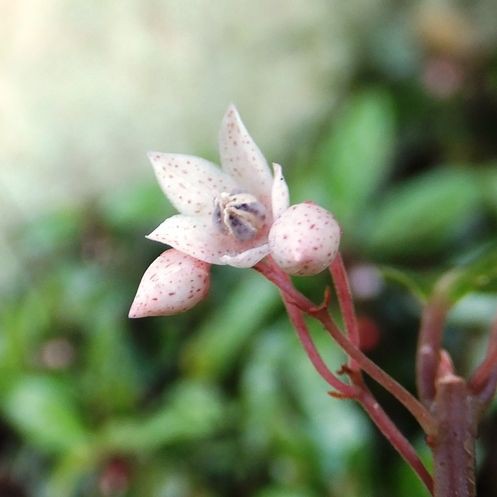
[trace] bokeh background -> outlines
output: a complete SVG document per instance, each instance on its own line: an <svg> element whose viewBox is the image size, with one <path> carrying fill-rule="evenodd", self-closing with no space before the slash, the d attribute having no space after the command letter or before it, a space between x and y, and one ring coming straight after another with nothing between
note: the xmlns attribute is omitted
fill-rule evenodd
<svg viewBox="0 0 497 497"><path fill-rule="evenodd" d="M143 271L164 248L142 237L173 212L155 182L144 152L148 150L191 153L217 161L216 139L219 122L229 102L234 102L267 159L284 164L294 203L310 198L334 211L344 230L342 247L356 297L365 349L371 356L413 391L413 359L422 298L439 273L493 248L497 221L497 6L494 0L455 1L331 0L146 0L97 1L93 0L1 0L0 5L0 491L1 497L75 497L79 496L182 497L246 496L265 497L370 497L427 495L420 483L353 403L329 398L327 388L310 367L285 316L276 290L251 271L216 266L209 298L192 311L176 317L129 321L126 314ZM451 314L446 341L461 371L469 372L485 350L486 331L497 306L496 293L483 291L485 275L477 290L461 300ZM491 411L483 425L479 445L479 490L481 497L496 496L497 414ZM379 399L425 457L428 452L416 424L389 396L378 390ZM344 357L316 330L316 338L332 367L338 368ZM320 275L297 283L318 301L328 278Z"/></svg>

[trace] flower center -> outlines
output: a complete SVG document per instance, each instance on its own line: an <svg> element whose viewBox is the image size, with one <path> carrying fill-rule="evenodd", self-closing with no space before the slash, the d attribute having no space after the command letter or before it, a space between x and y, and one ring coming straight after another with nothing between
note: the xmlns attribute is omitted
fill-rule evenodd
<svg viewBox="0 0 497 497"><path fill-rule="evenodd" d="M222 231L228 233L241 241L249 240L255 237L265 223L266 217L266 208L251 194L242 192L238 193L229 193L223 192L214 199L213 224Z"/></svg>

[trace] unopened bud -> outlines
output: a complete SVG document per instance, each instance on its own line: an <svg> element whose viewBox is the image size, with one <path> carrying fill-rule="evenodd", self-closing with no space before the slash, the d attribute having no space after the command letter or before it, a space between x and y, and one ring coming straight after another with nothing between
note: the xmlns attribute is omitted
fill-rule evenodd
<svg viewBox="0 0 497 497"><path fill-rule="evenodd" d="M290 206L273 224L269 233L269 244L273 260L287 273L293 275L314 275L324 270L331 263L338 251L340 239L340 227L330 212L311 202L306 202Z"/></svg>
<svg viewBox="0 0 497 497"><path fill-rule="evenodd" d="M129 318L172 315L186 311L193 307L207 295L210 283L209 264L194 258L174 249L170 249L162 253L148 268L144 274L129 312Z"/></svg>

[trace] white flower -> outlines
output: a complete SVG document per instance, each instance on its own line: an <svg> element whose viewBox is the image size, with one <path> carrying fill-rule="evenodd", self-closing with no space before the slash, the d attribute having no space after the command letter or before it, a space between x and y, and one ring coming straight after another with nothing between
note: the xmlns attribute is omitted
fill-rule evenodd
<svg viewBox="0 0 497 497"><path fill-rule="evenodd" d="M149 156L161 188L179 213L165 220L148 238L168 245L192 257L211 264L225 264L237 267L251 267L270 253L267 239L270 228L275 219L289 207L288 189L279 165L273 164L274 178L261 152L247 131L235 107L230 105L223 119L219 135L221 169L209 161L193 156L153 152Z"/></svg>
<svg viewBox="0 0 497 497"><path fill-rule="evenodd" d="M207 295L210 283L209 264L198 260L171 248L162 253L148 268L144 274L129 312L129 318L136 318L154 316L167 316L183 312L192 308Z"/></svg>

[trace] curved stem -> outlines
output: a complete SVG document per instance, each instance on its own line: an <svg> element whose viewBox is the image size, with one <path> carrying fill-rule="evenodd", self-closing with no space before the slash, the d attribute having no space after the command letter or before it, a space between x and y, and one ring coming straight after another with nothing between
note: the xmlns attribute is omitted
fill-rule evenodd
<svg viewBox="0 0 497 497"><path fill-rule="evenodd" d="M358 400L361 405L376 425L381 432L395 449L408 464L413 469L432 495L433 495L433 479L422 462L411 444L404 436L377 402L368 390L364 390L362 395Z"/></svg>
<svg viewBox="0 0 497 497"><path fill-rule="evenodd" d="M401 385L366 356L341 332L328 313L326 309L318 307L294 288L288 275L278 268L269 257L269 263L260 263L255 266L256 269L285 293L285 298L303 311L321 322L332 337L351 358L357 362L361 369L381 385L403 404L406 408L417 420L427 435L433 433L434 422L432 416L424 406L409 392Z"/></svg>
<svg viewBox="0 0 497 497"><path fill-rule="evenodd" d="M302 310L288 300L284 292L281 292L287 311L308 356L315 368L325 381L338 391L338 395L333 391L331 395L342 398L349 398L357 400L375 424L379 430L415 472L432 494L433 488L433 480L412 446L377 402L365 384L360 371L351 369L348 373L353 381L353 386L346 384L337 378L328 368L317 351L305 322Z"/></svg>
<svg viewBox="0 0 497 497"><path fill-rule="evenodd" d="M358 394L356 388L341 381L331 372L324 362L312 341L309 331L304 320L302 311L292 303L287 301L284 294L282 294L285 305L289 316L296 330L300 340L309 358L317 371L320 375L327 383L338 391L342 396L353 398Z"/></svg>
<svg viewBox="0 0 497 497"><path fill-rule="evenodd" d="M395 380L366 356L358 349L340 332L327 313L323 311L319 311L316 316L321 322L333 338L351 358L355 360L364 371L373 379L393 395L417 420L427 435L433 433L434 429L434 422L433 418L427 409L409 392Z"/></svg>
<svg viewBox="0 0 497 497"><path fill-rule="evenodd" d="M487 353L483 361L477 369L473 373L468 383L469 388L473 393L478 394L484 390L489 382L493 380L497 372L497 317L493 323L491 329L488 348L487 349Z"/></svg>

